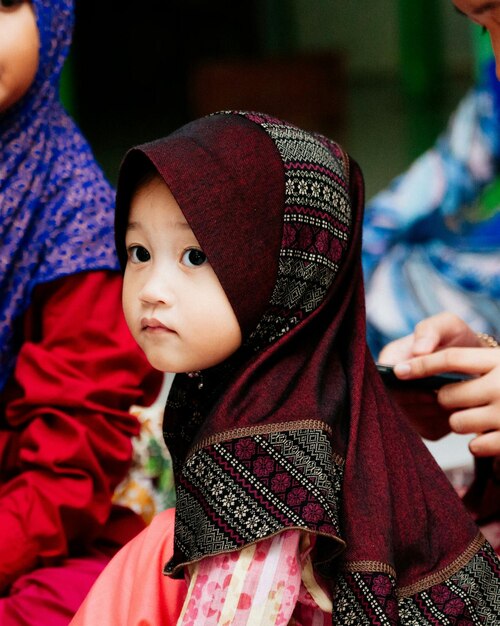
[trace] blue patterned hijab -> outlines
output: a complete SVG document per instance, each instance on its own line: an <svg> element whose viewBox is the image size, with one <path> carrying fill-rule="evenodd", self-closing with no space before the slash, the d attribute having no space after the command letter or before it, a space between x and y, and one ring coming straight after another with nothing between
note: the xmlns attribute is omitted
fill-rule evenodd
<svg viewBox="0 0 500 626"><path fill-rule="evenodd" d="M73 0L33 0L40 37L40 61L35 79L25 96L0 117L0 391L11 375L22 340L20 336L20 318L30 304L34 288L39 284L86 270L116 269L113 232L114 193L94 159L89 146L59 102L58 91L60 75L70 45L73 22Z"/></svg>

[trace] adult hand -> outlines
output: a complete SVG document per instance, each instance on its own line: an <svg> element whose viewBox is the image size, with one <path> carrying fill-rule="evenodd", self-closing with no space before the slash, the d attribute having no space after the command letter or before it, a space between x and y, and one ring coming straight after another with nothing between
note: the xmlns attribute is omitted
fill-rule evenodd
<svg viewBox="0 0 500 626"><path fill-rule="evenodd" d="M448 312L444 312L425 319L416 325L413 333L390 343L381 352L378 359L380 363L394 365L417 356L429 354L437 350L453 346L472 347L480 347L481 343L474 331L459 317ZM402 370L401 365L397 369Z"/></svg>
<svg viewBox="0 0 500 626"><path fill-rule="evenodd" d="M422 435L431 438L445 434L445 419L448 415L449 429L459 433L479 433L468 445L475 456L500 456L500 349L481 348L482 342L464 321L448 312L426 319L417 325L413 334L391 343L380 353L379 362L395 364L394 371L399 378L407 380L447 372L458 372L473 376L472 380L446 385L433 395L436 399L435 414L431 418L429 393L418 391L398 392L397 400L407 412L413 424Z"/></svg>

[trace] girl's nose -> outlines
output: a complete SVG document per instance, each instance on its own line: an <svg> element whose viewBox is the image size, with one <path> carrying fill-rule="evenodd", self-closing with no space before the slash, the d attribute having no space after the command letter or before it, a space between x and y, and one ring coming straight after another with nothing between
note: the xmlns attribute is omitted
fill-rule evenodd
<svg viewBox="0 0 500 626"><path fill-rule="evenodd" d="M140 290L139 297L142 302L149 304L160 304L171 305L173 298L172 290L169 287L169 282L165 275L158 272L153 272L145 281Z"/></svg>

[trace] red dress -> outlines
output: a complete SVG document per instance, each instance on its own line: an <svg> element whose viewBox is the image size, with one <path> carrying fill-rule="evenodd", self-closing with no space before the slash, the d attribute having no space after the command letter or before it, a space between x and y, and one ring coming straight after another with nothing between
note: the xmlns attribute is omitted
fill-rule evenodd
<svg viewBox="0 0 500 626"><path fill-rule="evenodd" d="M137 420L127 410L134 403L148 404L155 398L161 383L161 374L153 371L128 331L121 309L121 277L114 272L97 271L70 276L36 288L31 306L19 327L22 343L13 377L0 396L0 621L1 626L47 625L56 626L68 624L92 583L112 555L143 528L143 521L131 511L110 504L114 489L127 472L131 456L131 437L139 432Z"/></svg>

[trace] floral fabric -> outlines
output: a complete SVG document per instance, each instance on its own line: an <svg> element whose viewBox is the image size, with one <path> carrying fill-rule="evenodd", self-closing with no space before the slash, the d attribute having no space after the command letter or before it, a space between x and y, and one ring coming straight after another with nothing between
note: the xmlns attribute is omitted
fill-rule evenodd
<svg viewBox="0 0 500 626"><path fill-rule="evenodd" d="M249 626L256 624L263 626L292 624L296 626L325 626L331 623L332 602L326 591L322 588L313 571L310 557L311 547L309 536L296 531L286 531L276 536L246 547L240 551L207 558L189 567L190 586L177 626L195 626L202 623L206 626Z"/></svg>

